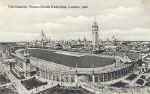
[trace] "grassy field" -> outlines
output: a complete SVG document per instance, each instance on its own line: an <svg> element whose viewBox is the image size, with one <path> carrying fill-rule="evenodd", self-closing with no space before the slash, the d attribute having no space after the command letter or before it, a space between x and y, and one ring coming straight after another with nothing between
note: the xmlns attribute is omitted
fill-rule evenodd
<svg viewBox="0 0 150 94"><path fill-rule="evenodd" d="M54 52L54 51L38 49L32 49L31 51L30 49L31 56L39 58L47 61L51 61L55 63L60 64L71 67L75 67L77 63L78 67L82 68L86 68L93 67L93 65L96 67L102 67L108 65L113 64L114 59L105 57L91 56L87 55L79 57L69 55L59 54Z"/></svg>

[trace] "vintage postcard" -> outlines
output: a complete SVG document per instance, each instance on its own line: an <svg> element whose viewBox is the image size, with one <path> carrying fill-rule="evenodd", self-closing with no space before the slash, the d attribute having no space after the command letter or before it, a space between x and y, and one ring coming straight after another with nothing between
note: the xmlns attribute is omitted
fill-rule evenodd
<svg viewBox="0 0 150 94"><path fill-rule="evenodd" d="M0 0L0 94L150 94L150 0Z"/></svg>

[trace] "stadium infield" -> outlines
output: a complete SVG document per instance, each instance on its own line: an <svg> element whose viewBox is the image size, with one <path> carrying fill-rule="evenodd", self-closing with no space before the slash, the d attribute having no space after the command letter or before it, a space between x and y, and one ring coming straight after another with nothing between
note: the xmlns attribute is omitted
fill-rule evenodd
<svg viewBox="0 0 150 94"><path fill-rule="evenodd" d="M114 58L107 57L103 57L92 55L83 55L79 56L64 54L57 53L57 51L48 50L40 49L30 49L30 53L32 57L35 57L43 60L50 61L55 63L60 64L71 67L76 67L76 65L80 68L91 68L102 67L108 65L113 64L114 60ZM23 50L20 52L23 53Z"/></svg>

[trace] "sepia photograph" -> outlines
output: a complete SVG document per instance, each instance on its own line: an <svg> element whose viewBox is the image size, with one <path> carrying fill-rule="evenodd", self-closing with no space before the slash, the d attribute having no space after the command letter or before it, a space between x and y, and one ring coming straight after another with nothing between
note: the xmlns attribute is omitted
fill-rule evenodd
<svg viewBox="0 0 150 94"><path fill-rule="evenodd" d="M150 0L0 0L0 94L150 94Z"/></svg>

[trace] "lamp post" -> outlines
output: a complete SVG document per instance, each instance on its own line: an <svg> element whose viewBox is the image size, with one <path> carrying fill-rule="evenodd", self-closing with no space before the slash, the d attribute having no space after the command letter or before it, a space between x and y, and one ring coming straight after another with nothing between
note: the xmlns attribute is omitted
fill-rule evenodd
<svg viewBox="0 0 150 94"><path fill-rule="evenodd" d="M78 72L77 69L78 65L76 64L75 77L75 83L78 88L78 75L77 77Z"/></svg>

